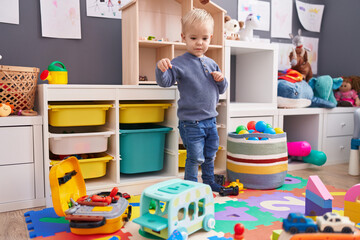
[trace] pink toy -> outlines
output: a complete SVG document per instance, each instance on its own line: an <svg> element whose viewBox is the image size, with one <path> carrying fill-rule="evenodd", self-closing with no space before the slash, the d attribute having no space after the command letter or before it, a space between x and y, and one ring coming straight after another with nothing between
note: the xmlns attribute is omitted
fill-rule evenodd
<svg viewBox="0 0 360 240"><path fill-rule="evenodd" d="M289 142L287 143L288 153L291 156L300 156L302 157L307 156L310 154L311 150L311 146L308 142L304 141L300 141L298 142Z"/></svg>

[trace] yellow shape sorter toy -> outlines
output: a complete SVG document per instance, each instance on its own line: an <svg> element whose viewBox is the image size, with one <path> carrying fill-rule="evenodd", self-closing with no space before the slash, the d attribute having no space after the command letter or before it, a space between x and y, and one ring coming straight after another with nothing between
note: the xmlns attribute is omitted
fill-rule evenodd
<svg viewBox="0 0 360 240"><path fill-rule="evenodd" d="M360 193L360 184L357 184L355 185L349 189L345 195L344 200L344 216L348 216L352 222L356 223L354 224L360 223L360 203L359 199Z"/></svg>

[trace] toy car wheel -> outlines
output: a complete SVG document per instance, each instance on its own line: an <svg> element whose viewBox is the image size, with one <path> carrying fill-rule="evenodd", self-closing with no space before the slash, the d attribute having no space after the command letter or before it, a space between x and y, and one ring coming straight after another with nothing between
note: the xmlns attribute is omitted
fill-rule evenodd
<svg viewBox="0 0 360 240"><path fill-rule="evenodd" d="M209 231L215 228L215 219L213 215L211 214L207 215L206 215L203 221L203 228L205 231Z"/></svg>
<svg viewBox="0 0 360 240"><path fill-rule="evenodd" d="M324 228L323 232L330 232L328 233L334 232L333 228L329 226L328 226Z"/></svg>
<svg viewBox="0 0 360 240"><path fill-rule="evenodd" d="M132 211L132 207L130 204L128 207L127 217L125 219L126 223L127 222L131 219Z"/></svg>
<svg viewBox="0 0 360 240"><path fill-rule="evenodd" d="M293 234L294 234L298 233L298 229L295 227L291 227L289 230L290 233Z"/></svg>
<svg viewBox="0 0 360 240"><path fill-rule="evenodd" d="M342 228L341 232L344 233L352 233L353 232L351 228L349 227L346 227Z"/></svg>
<svg viewBox="0 0 360 240"><path fill-rule="evenodd" d="M311 233L316 232L315 228L313 227L310 227L306 228L305 232L307 233Z"/></svg>

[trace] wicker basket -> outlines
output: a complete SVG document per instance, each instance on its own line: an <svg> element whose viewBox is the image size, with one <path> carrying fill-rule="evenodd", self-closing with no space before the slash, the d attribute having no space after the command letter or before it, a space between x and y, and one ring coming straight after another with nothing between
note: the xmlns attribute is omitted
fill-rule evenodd
<svg viewBox="0 0 360 240"><path fill-rule="evenodd" d="M14 106L14 111L16 112L20 110L31 110L34 106L35 95L38 77L39 72L39 68L25 67L12 66L8 66L0 65L0 103L4 103L8 102Z"/></svg>

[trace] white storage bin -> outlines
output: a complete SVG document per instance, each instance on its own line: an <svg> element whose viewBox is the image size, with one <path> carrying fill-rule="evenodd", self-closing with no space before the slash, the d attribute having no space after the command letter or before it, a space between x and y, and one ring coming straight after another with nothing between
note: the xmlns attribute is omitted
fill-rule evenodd
<svg viewBox="0 0 360 240"><path fill-rule="evenodd" d="M50 128L49 140L49 144L50 150L53 154L62 155L80 154L91 153L106 152L108 145L108 138L115 132L98 129L91 127L79 127L77 128Z"/></svg>

